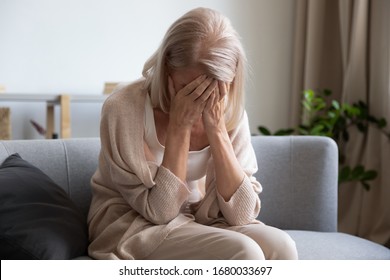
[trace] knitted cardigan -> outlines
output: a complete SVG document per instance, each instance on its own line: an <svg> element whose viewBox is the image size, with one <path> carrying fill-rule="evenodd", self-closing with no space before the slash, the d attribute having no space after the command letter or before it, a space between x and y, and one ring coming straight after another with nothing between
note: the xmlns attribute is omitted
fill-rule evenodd
<svg viewBox="0 0 390 280"><path fill-rule="evenodd" d="M181 213L181 209L189 195L189 191L184 183L166 168L146 159L144 147L144 123L146 92L143 86L143 79L120 87L106 99L102 109L100 130L101 148L98 167L91 180L92 198L88 219L90 242L88 252L91 257L98 259L144 259L155 250L173 229L190 222L195 222L211 226L215 226L221 223L229 225L243 225L257 222L256 218L260 210L260 200L258 195L263 188L253 175L257 170L257 164L251 141L247 117L245 113L237 127L229 134L236 156L246 175L241 184L227 203L216 190L212 156L208 163L206 175L206 192L204 197L195 208L194 215Z"/></svg>

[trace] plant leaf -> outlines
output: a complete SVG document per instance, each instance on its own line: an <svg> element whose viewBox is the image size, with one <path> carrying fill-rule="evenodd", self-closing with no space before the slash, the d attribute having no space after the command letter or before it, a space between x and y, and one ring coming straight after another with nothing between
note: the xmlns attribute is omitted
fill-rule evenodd
<svg viewBox="0 0 390 280"><path fill-rule="evenodd" d="M335 119L337 115L336 114L336 113L332 111L328 111L328 117L332 119Z"/></svg>
<svg viewBox="0 0 390 280"><path fill-rule="evenodd" d="M260 132L264 135L268 136L272 134L271 133L267 128L263 126L259 126L258 128Z"/></svg>
<svg viewBox="0 0 390 280"><path fill-rule="evenodd" d="M336 110L340 110L340 105L338 101L334 100L332 100L332 107L336 109Z"/></svg>
<svg viewBox="0 0 390 280"><path fill-rule="evenodd" d="M273 134L278 136L291 135L295 130L293 129L282 129L277 131Z"/></svg>
<svg viewBox="0 0 390 280"><path fill-rule="evenodd" d="M378 121L378 127L381 129L387 126L387 122L386 119L382 118Z"/></svg>
<svg viewBox="0 0 390 280"><path fill-rule="evenodd" d="M352 171L351 175L351 179L356 179L356 180L360 179L361 175L364 174L364 167L361 165L359 165L355 167Z"/></svg>
<svg viewBox="0 0 390 280"><path fill-rule="evenodd" d="M312 109L311 104L312 103L307 101L307 100L305 100L302 102L306 110L310 112Z"/></svg>
<svg viewBox="0 0 390 280"><path fill-rule="evenodd" d="M320 124L315 125L310 131L310 134L313 135L323 135L324 133L323 134L324 125Z"/></svg>
<svg viewBox="0 0 390 280"><path fill-rule="evenodd" d="M367 182L363 181L361 181L362 184L364 189L367 191L371 190L370 189L370 186Z"/></svg>
<svg viewBox="0 0 390 280"><path fill-rule="evenodd" d="M314 91L312 90L305 90L304 93L304 98L307 100L311 101L315 95Z"/></svg>
<svg viewBox="0 0 390 280"><path fill-rule="evenodd" d="M332 91L328 89L324 89L323 92L325 96L330 96L332 93Z"/></svg>
<svg viewBox="0 0 390 280"><path fill-rule="evenodd" d="M373 170L367 170L369 171L365 171L364 173L360 175L359 179L364 181L368 181L373 180L377 177L378 174L377 171Z"/></svg>
<svg viewBox="0 0 390 280"><path fill-rule="evenodd" d="M339 172L339 183L347 182L350 176L351 170L352 169L348 166L344 166Z"/></svg>

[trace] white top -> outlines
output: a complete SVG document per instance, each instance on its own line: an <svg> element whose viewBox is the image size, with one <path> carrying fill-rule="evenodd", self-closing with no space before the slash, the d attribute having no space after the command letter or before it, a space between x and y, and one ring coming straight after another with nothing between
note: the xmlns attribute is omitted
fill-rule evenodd
<svg viewBox="0 0 390 280"><path fill-rule="evenodd" d="M186 208L183 212L189 212L189 208L190 204L200 201L205 193L205 177L207 168L207 164L210 157L210 147L208 146L199 151L189 151L187 166L186 184L191 193L190 194ZM165 147L160 143L158 139L155 125L153 109L149 95L146 96L145 112L145 140L151 152L154 156L158 165L161 165L163 158Z"/></svg>

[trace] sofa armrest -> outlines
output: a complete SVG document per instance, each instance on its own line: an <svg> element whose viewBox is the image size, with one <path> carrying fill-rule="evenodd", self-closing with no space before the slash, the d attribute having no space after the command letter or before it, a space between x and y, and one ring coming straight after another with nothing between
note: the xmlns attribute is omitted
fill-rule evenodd
<svg viewBox="0 0 390 280"><path fill-rule="evenodd" d="M262 206L258 219L269 225L275 226L284 229L320 231L330 232L337 231L338 150L337 144L330 138L317 136L252 136L252 142L258 162L259 170L255 175L263 187L263 191L260 195Z"/></svg>

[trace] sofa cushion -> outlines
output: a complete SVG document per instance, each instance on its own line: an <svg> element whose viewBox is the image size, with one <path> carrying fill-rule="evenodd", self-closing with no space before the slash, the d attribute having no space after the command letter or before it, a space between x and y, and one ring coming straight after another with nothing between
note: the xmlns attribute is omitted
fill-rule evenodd
<svg viewBox="0 0 390 280"><path fill-rule="evenodd" d="M67 194L46 175L41 170L24 160L17 154L13 154L6 159L0 167L0 259L70 259L86 254L88 243L86 222L81 212L69 198Z"/></svg>
<svg viewBox="0 0 390 280"><path fill-rule="evenodd" d="M320 232L293 230L288 230L286 231L296 243L299 254L299 259L306 260L310 259L321 260L381 260L390 260L390 250L384 246L362 238L348 234L339 232Z"/></svg>

